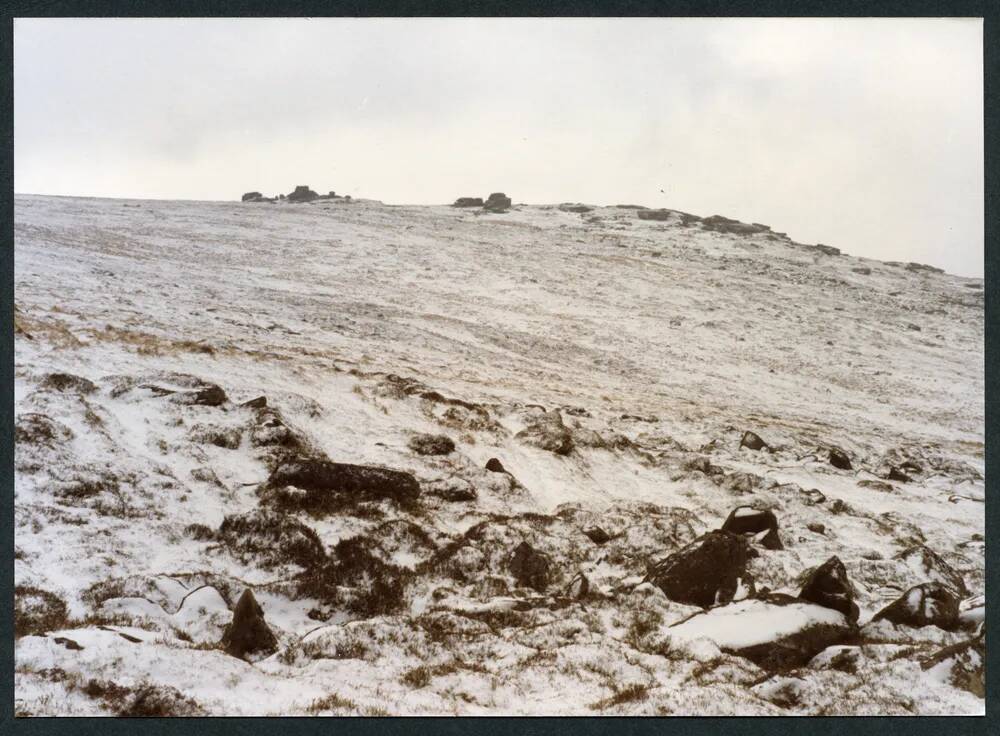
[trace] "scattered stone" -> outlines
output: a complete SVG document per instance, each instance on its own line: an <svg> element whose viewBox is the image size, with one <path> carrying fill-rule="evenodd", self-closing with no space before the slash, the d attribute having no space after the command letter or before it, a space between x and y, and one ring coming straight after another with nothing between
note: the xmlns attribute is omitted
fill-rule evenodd
<svg viewBox="0 0 1000 736"><path fill-rule="evenodd" d="M500 460L496 458L490 458L485 465L485 469L490 472L499 473L505 473L506 471Z"/></svg>
<svg viewBox="0 0 1000 736"><path fill-rule="evenodd" d="M250 655L257 654L264 655L272 653L277 649L277 639L265 621L263 611L249 588L246 588L235 606L232 622L225 631L221 643L226 653L238 658L245 659Z"/></svg>
<svg viewBox="0 0 1000 736"><path fill-rule="evenodd" d="M259 409L267 407L267 397L262 395L242 403L241 406L246 408Z"/></svg>
<svg viewBox="0 0 1000 736"><path fill-rule="evenodd" d="M863 479L858 481L858 486L881 492L891 493L896 491L895 487L888 483L883 481L870 479Z"/></svg>
<svg viewBox="0 0 1000 736"><path fill-rule="evenodd" d="M243 193L241 200L243 202L252 202L261 200L263 197L262 193L255 191Z"/></svg>
<svg viewBox="0 0 1000 736"><path fill-rule="evenodd" d="M872 272L871 268L867 267L856 267L852 269L852 271L861 275L870 275Z"/></svg>
<svg viewBox="0 0 1000 736"><path fill-rule="evenodd" d="M907 483L913 480L900 469L892 465L887 476L888 480Z"/></svg>
<svg viewBox="0 0 1000 736"><path fill-rule="evenodd" d="M841 255L841 250L835 247L822 244L815 244L814 248L819 251L825 255L833 256L837 256Z"/></svg>
<svg viewBox="0 0 1000 736"><path fill-rule="evenodd" d="M85 648L74 640L64 637L54 637L54 643L63 645L68 650L81 651Z"/></svg>
<svg viewBox="0 0 1000 736"><path fill-rule="evenodd" d="M529 419L526 428L517 433L516 438L526 443L558 455L568 455L573 449L572 433L564 423L558 410L554 409L538 415L534 415Z"/></svg>
<svg viewBox="0 0 1000 736"><path fill-rule="evenodd" d="M431 455L445 455L449 454L455 450L455 443L451 438L445 435L419 434L410 439L408 445L411 450L417 454L426 456Z"/></svg>
<svg viewBox="0 0 1000 736"><path fill-rule="evenodd" d="M770 510L755 509L750 506L739 506L729 514L721 529L732 534L745 534L749 533L755 535L767 532L760 540L761 545L770 550L779 550L783 549L778 532L778 523L775 514Z"/></svg>
<svg viewBox="0 0 1000 736"><path fill-rule="evenodd" d="M585 599L588 595L590 590L590 584L588 578L582 573L577 573L567 586L565 596L577 600Z"/></svg>
<svg viewBox="0 0 1000 736"><path fill-rule="evenodd" d="M551 563L547 555L534 549L531 545L526 542L522 541L515 550L509 562L509 568L519 586L532 588L539 592L544 592L549 583Z"/></svg>
<svg viewBox="0 0 1000 736"><path fill-rule="evenodd" d="M831 447L828 451L830 464L834 467L843 470L852 470L853 468L851 461L847 454L842 449Z"/></svg>
<svg viewBox="0 0 1000 736"><path fill-rule="evenodd" d="M753 584L746 572L749 546L746 538L723 531L710 531L654 565L643 581L650 582L660 588L668 598L677 602L700 606L704 608L733 601L741 582Z"/></svg>
<svg viewBox="0 0 1000 736"><path fill-rule="evenodd" d="M40 388L64 392L72 392L82 394L89 394L93 393L97 390L97 386L91 381L85 378L71 374L63 373L49 373L40 382Z"/></svg>
<svg viewBox="0 0 1000 736"><path fill-rule="evenodd" d="M926 264L922 264L914 262L910 262L905 265L906 270L913 272L944 273L944 269L937 268Z"/></svg>
<svg viewBox="0 0 1000 736"><path fill-rule="evenodd" d="M799 594L800 599L828 608L839 611L852 623L858 620L859 610L854 600L854 590L848 578L845 567L838 557L834 556L807 574L805 582Z"/></svg>
<svg viewBox="0 0 1000 736"><path fill-rule="evenodd" d="M807 523L807 528L808 530L818 534L825 535L825 525L817 522Z"/></svg>
<svg viewBox="0 0 1000 736"><path fill-rule="evenodd" d="M481 207L485 204L482 198L475 197L460 197L454 202L452 206L461 208L470 207Z"/></svg>
<svg viewBox="0 0 1000 736"><path fill-rule="evenodd" d="M611 540L611 537L605 530L598 526L594 526L584 530L584 534L593 542L596 544L601 545L605 544Z"/></svg>
<svg viewBox="0 0 1000 736"><path fill-rule="evenodd" d="M689 472L700 472L706 475L720 475L724 473L724 469L711 463L708 457L701 455L697 455L686 460L682 465L682 469Z"/></svg>
<svg viewBox="0 0 1000 736"><path fill-rule="evenodd" d="M959 612L959 601L948 587L940 583L932 582L915 586L907 591L895 601L876 613L871 621L887 620L894 624L921 627L933 625L946 630L952 630L957 623Z"/></svg>
<svg viewBox="0 0 1000 736"><path fill-rule="evenodd" d="M768 444L757 434L751 431L746 431L743 435L739 447L741 448L746 447L751 450L758 451L766 449L770 449Z"/></svg>
<svg viewBox="0 0 1000 736"><path fill-rule="evenodd" d="M591 212L592 208L588 206L580 204L571 204L568 203L559 205L559 209L562 211L572 213L584 213Z"/></svg>
<svg viewBox="0 0 1000 736"><path fill-rule="evenodd" d="M800 489L800 493L803 494L805 504L811 506L821 504L826 501L825 495L817 489L813 488L808 490Z"/></svg>
<svg viewBox="0 0 1000 736"><path fill-rule="evenodd" d="M512 200L503 193L491 193L483 205L484 210L499 213L507 212L512 205Z"/></svg>

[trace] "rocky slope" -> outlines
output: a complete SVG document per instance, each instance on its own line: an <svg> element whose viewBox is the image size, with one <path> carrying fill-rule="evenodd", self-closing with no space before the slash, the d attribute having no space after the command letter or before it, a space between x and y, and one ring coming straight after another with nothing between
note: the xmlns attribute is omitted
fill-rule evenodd
<svg viewBox="0 0 1000 736"><path fill-rule="evenodd" d="M983 712L984 479L983 282L797 243L765 227L633 207L515 206L507 213L336 200L294 204L134 201L18 196L15 205L16 697L20 714L934 714Z"/></svg>

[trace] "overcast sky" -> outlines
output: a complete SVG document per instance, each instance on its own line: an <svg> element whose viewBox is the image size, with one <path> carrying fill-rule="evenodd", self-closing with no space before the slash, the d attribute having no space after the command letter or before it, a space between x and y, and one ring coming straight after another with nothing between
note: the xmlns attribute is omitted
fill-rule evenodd
<svg viewBox="0 0 1000 736"><path fill-rule="evenodd" d="M831 244L857 256L931 263L963 275L983 274L982 21L953 19L211 19L33 19L15 21L15 188L17 192L148 198L237 199L244 191L289 192L298 184L396 203L442 203L503 190L517 202L635 203L766 223L800 241Z"/></svg>

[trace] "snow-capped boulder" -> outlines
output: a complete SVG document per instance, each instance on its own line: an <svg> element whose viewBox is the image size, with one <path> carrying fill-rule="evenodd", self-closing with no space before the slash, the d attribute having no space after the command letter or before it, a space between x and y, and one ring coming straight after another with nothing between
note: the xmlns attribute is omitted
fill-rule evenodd
<svg viewBox="0 0 1000 736"><path fill-rule="evenodd" d="M744 657L769 670L782 670L803 665L827 647L843 642L852 632L852 626L842 614L829 608L785 597L775 597L775 600L746 600L715 608L692 617L666 630L671 638L687 639L708 638L723 651Z"/></svg>
<svg viewBox="0 0 1000 736"><path fill-rule="evenodd" d="M946 630L954 628L957 622L959 613L959 601L948 586L935 582L914 586L896 600L875 614L872 621L887 620L894 624L918 627L933 625Z"/></svg>
<svg viewBox="0 0 1000 736"><path fill-rule="evenodd" d="M854 600L854 592L845 568L839 557L833 556L820 566L809 572L799 595L802 600L839 611L852 623L858 621L859 609Z"/></svg>
<svg viewBox="0 0 1000 736"><path fill-rule="evenodd" d="M744 534L763 535L760 539L760 544L767 549L778 550L784 549L778 533L778 523L775 515L770 509L756 509L750 506L739 506L732 511L722 526L722 530L734 534Z"/></svg>
<svg viewBox="0 0 1000 736"><path fill-rule="evenodd" d="M960 597L968 596L969 592L962 576L956 571L939 555L924 545L915 545L896 555L893 559L901 561L920 579L941 583L949 587Z"/></svg>
<svg viewBox="0 0 1000 736"><path fill-rule="evenodd" d="M752 586L752 579L746 572L749 545L746 539L725 531L717 530L704 534L654 566L643 581L652 583L661 589L668 598L677 602L707 607L732 601L741 585Z"/></svg>

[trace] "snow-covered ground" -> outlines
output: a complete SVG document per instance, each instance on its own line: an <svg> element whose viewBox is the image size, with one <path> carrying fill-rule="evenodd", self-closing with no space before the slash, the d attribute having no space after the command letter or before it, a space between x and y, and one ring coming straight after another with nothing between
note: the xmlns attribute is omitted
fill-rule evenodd
<svg viewBox="0 0 1000 736"><path fill-rule="evenodd" d="M373 201L255 204L18 196L15 205L16 584L23 623L16 644L16 710L25 715L142 712L236 714L964 714L984 712L984 700L958 676L974 653L932 661L936 651L974 638L984 591L984 377L982 281L827 252L766 230L747 235L717 232L672 214L666 221L638 219L635 207L596 207L586 212L520 204L504 215L442 206L389 206ZM774 511L783 550L753 545L751 599L703 610L671 599L645 577L653 565L719 525L742 504ZM277 423L316 457L410 472L421 489L415 501L365 495L325 505L274 482L274 443L260 438ZM869 619L914 585L945 581L964 601L959 625L914 627ZM770 592L798 596L806 572L835 555L844 563L861 616L856 627L827 607L763 602ZM252 589L279 644L275 653L239 660L219 647L237 597ZM819 625L844 628L838 644L780 671L737 653ZM548 561L543 583L527 587L510 562L522 541ZM448 436L455 451L424 456L410 442L419 433ZM761 435L771 452L740 447L746 429ZM850 471L830 465L830 446L847 453ZM193 399L213 384L223 389L225 401ZM261 395L278 415L240 404ZM598 544L586 532L597 526L611 538ZM489 458L499 459L507 473L486 471ZM910 480L887 479L892 467Z"/></svg>

